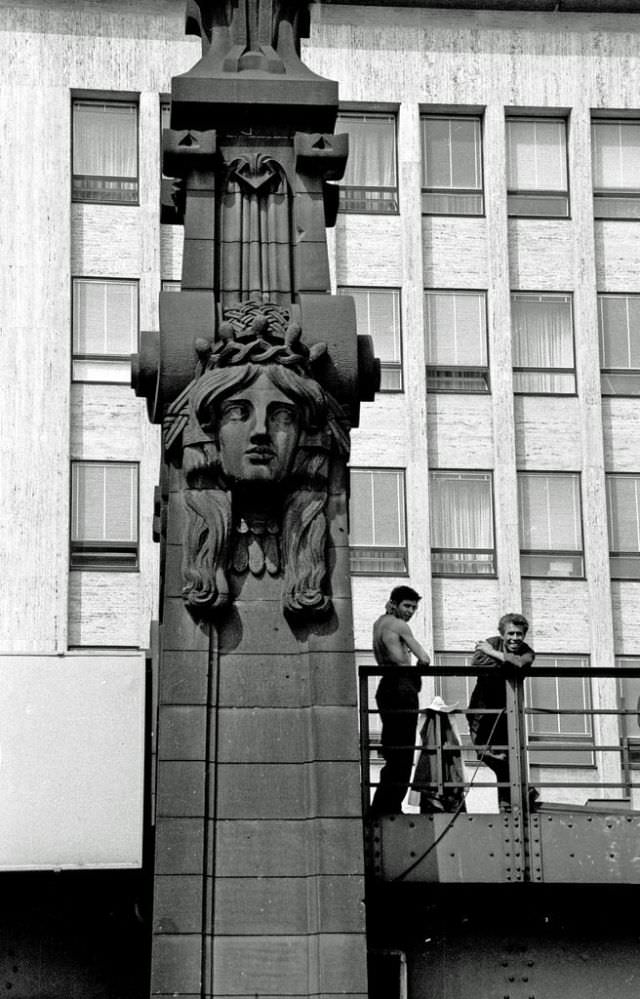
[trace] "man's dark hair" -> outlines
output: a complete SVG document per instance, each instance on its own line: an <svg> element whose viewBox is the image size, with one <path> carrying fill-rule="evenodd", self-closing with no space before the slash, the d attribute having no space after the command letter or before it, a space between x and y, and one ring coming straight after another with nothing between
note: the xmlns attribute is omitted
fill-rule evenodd
<svg viewBox="0 0 640 999"><path fill-rule="evenodd" d="M396 605L405 600L420 602L421 596L412 588L405 585L401 585L392 589L389 600Z"/></svg>
<svg viewBox="0 0 640 999"><path fill-rule="evenodd" d="M498 624L498 628L501 635L503 635L508 625L513 624L523 628L525 636L529 628L529 624L526 618L522 614L514 613L507 613L501 617Z"/></svg>

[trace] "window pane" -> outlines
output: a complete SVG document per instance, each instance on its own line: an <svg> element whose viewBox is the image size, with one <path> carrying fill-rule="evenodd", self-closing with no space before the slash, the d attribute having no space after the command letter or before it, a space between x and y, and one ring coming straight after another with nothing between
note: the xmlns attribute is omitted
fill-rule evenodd
<svg viewBox="0 0 640 999"><path fill-rule="evenodd" d="M431 476L431 548L458 549L493 549L493 528L491 472L432 471Z"/></svg>
<svg viewBox="0 0 640 999"><path fill-rule="evenodd" d="M341 114L338 119L339 131L347 132L349 136L349 154L343 183L348 186L365 187L388 187L392 188L396 187L395 148L395 117L391 115L375 115Z"/></svg>
<svg viewBox="0 0 640 999"><path fill-rule="evenodd" d="M566 124L563 120L547 119L517 119L507 119L508 187L510 191L567 191L566 156Z"/></svg>
<svg viewBox="0 0 640 999"><path fill-rule="evenodd" d="M512 313L514 366L533 368L574 368L571 295L542 295L527 293L513 293L512 298Z"/></svg>
<svg viewBox="0 0 640 999"><path fill-rule="evenodd" d="M75 278L73 282L73 327L75 356L127 356L136 350L138 327L138 306L137 281L104 281L96 279Z"/></svg>
<svg viewBox="0 0 640 999"><path fill-rule="evenodd" d="M372 337L375 353L383 366L383 374L389 375L385 380L384 388L394 390L402 390L401 353L400 297L398 289L349 288L338 288L338 293L352 296L354 300L359 334L367 334ZM394 366L385 371L384 365Z"/></svg>
<svg viewBox="0 0 640 999"><path fill-rule="evenodd" d="M350 542L352 546L405 547L404 502L404 477L401 470L373 470L351 469L350 521Z"/></svg>
<svg viewBox="0 0 640 999"><path fill-rule="evenodd" d="M593 172L594 190L623 191L640 191L640 123L629 121L623 122L595 121L592 128Z"/></svg>
<svg viewBox="0 0 640 999"><path fill-rule="evenodd" d="M458 118L426 117L422 119L423 141L423 188L479 190L482 186L481 176L481 135L480 120L472 118Z"/></svg>
<svg viewBox="0 0 640 999"><path fill-rule="evenodd" d="M73 173L78 174L108 177L137 178L137 108L134 104L75 101L74 105L73 158Z"/></svg>
<svg viewBox="0 0 640 999"><path fill-rule="evenodd" d="M487 365L486 305L484 292L474 292L432 291L425 291L426 344L427 364L431 366L454 366L458 365L483 367Z"/></svg>
<svg viewBox="0 0 640 999"><path fill-rule="evenodd" d="M87 463L75 462L72 467L72 541L87 542L137 542L137 466L133 464L115 463L111 464Z"/></svg>
<svg viewBox="0 0 640 999"><path fill-rule="evenodd" d="M626 552L633 553L640 552L640 476L608 474L606 478L607 484L609 535L609 544L611 552Z"/></svg>
<svg viewBox="0 0 640 999"><path fill-rule="evenodd" d="M640 295L600 294L598 298L601 354L601 363L603 369L640 369Z"/></svg>
<svg viewBox="0 0 640 999"><path fill-rule="evenodd" d="M520 512L520 545L526 551L582 551L579 474L575 473L522 473L518 474Z"/></svg>

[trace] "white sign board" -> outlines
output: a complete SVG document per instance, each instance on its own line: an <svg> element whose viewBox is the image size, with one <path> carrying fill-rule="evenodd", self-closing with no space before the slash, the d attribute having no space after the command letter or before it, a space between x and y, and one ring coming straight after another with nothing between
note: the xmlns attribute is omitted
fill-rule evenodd
<svg viewBox="0 0 640 999"><path fill-rule="evenodd" d="M142 850L145 725L145 670L143 653L124 655L0 656L0 870L14 870L140 867Z"/></svg>

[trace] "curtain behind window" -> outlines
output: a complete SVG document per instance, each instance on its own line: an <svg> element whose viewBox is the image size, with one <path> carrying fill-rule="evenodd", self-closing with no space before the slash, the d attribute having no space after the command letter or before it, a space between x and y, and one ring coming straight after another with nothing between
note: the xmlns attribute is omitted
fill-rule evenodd
<svg viewBox="0 0 640 999"><path fill-rule="evenodd" d="M632 122L613 122L599 121L593 123L592 136L593 166L593 185L595 190L601 189L613 191L640 190L640 124Z"/></svg>
<svg viewBox="0 0 640 999"><path fill-rule="evenodd" d="M572 392L575 386L572 312L571 297L567 295L539 295L516 293L512 295L513 360L514 368L529 369L543 368L554 369L571 369L570 372L556 374L532 371L516 372L514 376L514 387L516 391L544 392Z"/></svg>
<svg viewBox="0 0 640 999"><path fill-rule="evenodd" d="M72 469L72 494L73 500L72 523L72 541L94 541L135 542L137 538L137 466L132 464L117 464L103 465L95 463L75 463Z"/></svg>
<svg viewBox="0 0 640 999"><path fill-rule="evenodd" d="M136 179L137 175L137 109L135 105L75 101L73 108L74 113L73 130L73 173L79 175Z"/></svg>
<svg viewBox="0 0 640 999"><path fill-rule="evenodd" d="M509 119L507 125L508 189L512 191L567 191L567 175L564 121L551 120Z"/></svg>
<svg viewBox="0 0 640 999"><path fill-rule="evenodd" d="M468 550L493 548L493 523L490 473L465 473L434 471L432 475L431 498L431 545L435 548L451 548Z"/></svg>
<svg viewBox="0 0 640 999"><path fill-rule="evenodd" d="M395 141L395 120L393 116L384 116L364 115L360 116L344 115L339 118L339 130L349 133L349 154L343 182L345 186L396 188Z"/></svg>
<svg viewBox="0 0 640 999"><path fill-rule="evenodd" d="M518 473L520 512L520 545L523 550L536 551L582 551L579 475L575 473L555 473L548 475L537 473Z"/></svg>
<svg viewBox="0 0 640 999"><path fill-rule="evenodd" d="M426 291L425 296L427 363L433 366L461 365L483 367L487 365L485 293L477 292Z"/></svg>

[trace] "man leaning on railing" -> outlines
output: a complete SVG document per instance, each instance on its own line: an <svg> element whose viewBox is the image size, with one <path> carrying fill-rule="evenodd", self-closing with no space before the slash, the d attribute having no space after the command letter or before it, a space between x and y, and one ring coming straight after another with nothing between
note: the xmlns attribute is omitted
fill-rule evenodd
<svg viewBox="0 0 640 999"><path fill-rule="evenodd" d="M467 718L472 739L477 749L477 756L495 773L498 783L498 802L501 811L509 811L511 804L509 759L507 747L509 739L506 709L506 691L505 678L531 665L535 658L535 652L524 640L529 627L527 619L521 614L509 613L502 616L498 624L499 635L477 642L471 666L491 666L496 668L495 673L479 677L470 698ZM538 797L534 788L530 790L531 803ZM487 714L482 713L482 709L487 709Z"/></svg>
<svg viewBox="0 0 640 999"><path fill-rule="evenodd" d="M372 816L402 813L401 805L409 785L413 760L419 705L418 694L421 687L421 679L416 667L430 666L430 657L415 638L408 624L415 612L421 597L415 590L407 586L397 586L392 591L384 612L373 625L373 649L377 664L381 667L393 667L382 678L376 692L376 699L382 724L380 752L385 761L370 810ZM415 667L411 663L411 653L418 659Z"/></svg>

